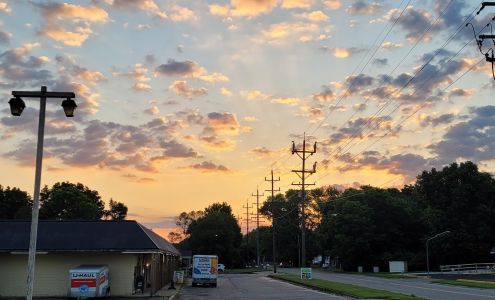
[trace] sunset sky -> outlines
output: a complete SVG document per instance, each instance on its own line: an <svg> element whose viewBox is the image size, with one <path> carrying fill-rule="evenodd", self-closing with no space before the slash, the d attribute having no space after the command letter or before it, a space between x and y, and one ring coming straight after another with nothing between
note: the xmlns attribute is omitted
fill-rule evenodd
<svg viewBox="0 0 495 300"><path fill-rule="evenodd" d="M300 179L289 170L301 168L301 160L290 152L291 141L301 144L304 131L310 143L318 142L317 153L308 160L308 167L318 161L317 172L309 180L317 185L336 185L341 188L369 184L381 187L398 186L412 182L420 171L457 161L472 160L484 171L495 171L495 123L494 82L491 68L477 48L472 28L464 26L467 17L479 32L489 21L495 10L489 7L476 16L480 1L455 0L439 1L248 0L212 1L184 0L145 0L41 1L0 1L0 94L0 184L33 192L38 114L38 100L25 99L27 107L21 117L11 117L8 102L12 90L39 90L43 84L51 91L75 92L78 106L73 119L65 118L58 99L48 101L42 183L50 186L57 181L80 182L100 192L106 203L112 198L129 206L129 219L135 219L164 234L173 226L173 218L183 211L200 210L215 202L228 202L236 215L243 213L242 206L256 200L250 194L270 188L264 179L273 167L283 192ZM491 41L484 41L483 52L489 49Z"/></svg>

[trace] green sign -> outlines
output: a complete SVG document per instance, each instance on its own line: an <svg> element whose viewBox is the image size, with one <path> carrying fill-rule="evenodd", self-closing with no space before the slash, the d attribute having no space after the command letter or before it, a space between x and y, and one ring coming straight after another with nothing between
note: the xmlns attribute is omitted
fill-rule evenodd
<svg viewBox="0 0 495 300"><path fill-rule="evenodd" d="M310 268L300 268L301 275L301 279L312 279L312 269Z"/></svg>

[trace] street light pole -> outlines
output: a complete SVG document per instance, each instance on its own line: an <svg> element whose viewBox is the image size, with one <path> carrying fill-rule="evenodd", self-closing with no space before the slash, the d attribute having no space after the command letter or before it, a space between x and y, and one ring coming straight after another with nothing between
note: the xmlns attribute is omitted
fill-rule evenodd
<svg viewBox="0 0 495 300"><path fill-rule="evenodd" d="M427 276L431 275L430 274L429 261L429 242L434 239L445 235L450 233L450 231L446 231L439 233L434 236L427 239L426 242L426 250L427 268Z"/></svg>
<svg viewBox="0 0 495 300"><path fill-rule="evenodd" d="M26 300L32 300L34 282L35 260L37 236L39 209L39 202L41 178L43 151L44 131L45 125L46 103L47 98L68 98L61 103L67 117L73 117L74 110L77 106L74 101L75 94L72 92L47 92L46 86L42 86L40 92L36 91L13 91L12 95L16 98L12 98L9 102L11 109L11 113L15 116L20 116L25 106L21 97L32 98L40 98L40 105L38 131L35 177L34 194L34 198L32 210L28 262L26 290Z"/></svg>

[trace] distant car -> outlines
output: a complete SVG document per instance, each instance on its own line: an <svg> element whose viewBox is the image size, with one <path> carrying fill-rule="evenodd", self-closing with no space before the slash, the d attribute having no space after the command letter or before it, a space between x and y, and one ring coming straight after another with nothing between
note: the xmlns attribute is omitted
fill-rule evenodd
<svg viewBox="0 0 495 300"><path fill-rule="evenodd" d="M218 271L223 272L225 272L225 265L223 264L218 264Z"/></svg>

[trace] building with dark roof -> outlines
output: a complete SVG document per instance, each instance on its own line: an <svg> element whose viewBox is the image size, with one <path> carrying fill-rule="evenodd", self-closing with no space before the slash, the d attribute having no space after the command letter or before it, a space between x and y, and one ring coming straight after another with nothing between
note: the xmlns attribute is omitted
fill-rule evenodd
<svg viewBox="0 0 495 300"><path fill-rule="evenodd" d="M69 270L80 265L107 265L109 269L111 296L128 296L135 293L135 283L138 278L144 281L144 293L150 295L169 283L180 259L180 253L174 246L154 232L135 221L105 221L101 220L87 221L57 221L39 220L34 288L34 295L51 297L60 296L68 296L70 284L69 279ZM27 275L27 265L30 231L30 221L0 221L0 264L3 278L0 282L0 297L21 297L25 295L25 286Z"/></svg>

